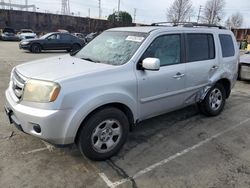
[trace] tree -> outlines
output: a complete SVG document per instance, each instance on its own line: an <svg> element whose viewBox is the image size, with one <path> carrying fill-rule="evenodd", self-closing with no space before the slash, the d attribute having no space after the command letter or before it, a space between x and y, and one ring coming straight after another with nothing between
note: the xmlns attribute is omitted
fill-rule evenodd
<svg viewBox="0 0 250 188"><path fill-rule="evenodd" d="M120 13L116 12L108 16L108 20L113 22L118 21L130 24L131 22L132 24L132 17L129 13L124 11L123 11L118 12Z"/></svg>
<svg viewBox="0 0 250 188"><path fill-rule="evenodd" d="M236 13L231 16L227 19L225 24L227 28L231 29L232 28L240 28L242 26L243 22L243 18L242 14L238 12L239 13Z"/></svg>
<svg viewBox="0 0 250 188"><path fill-rule="evenodd" d="M203 15L203 22L210 24L218 24L222 19L224 12L223 14L223 10L225 5L225 0L207 0L207 1L204 8Z"/></svg>
<svg viewBox="0 0 250 188"><path fill-rule="evenodd" d="M243 22L243 18L242 14L238 12L238 13L233 14L231 18L232 27L234 28L238 28L242 26Z"/></svg>
<svg viewBox="0 0 250 188"><path fill-rule="evenodd" d="M191 0L175 0L171 6L167 9L167 20L175 23L182 22L184 22L188 20L191 16L193 12L193 8Z"/></svg>

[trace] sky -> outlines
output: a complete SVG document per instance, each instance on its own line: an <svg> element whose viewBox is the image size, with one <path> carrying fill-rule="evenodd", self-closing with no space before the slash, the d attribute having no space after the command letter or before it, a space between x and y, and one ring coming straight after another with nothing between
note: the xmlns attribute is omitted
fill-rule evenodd
<svg viewBox="0 0 250 188"><path fill-rule="evenodd" d="M166 21L166 11L168 7L172 4L174 0L120 0L120 10L129 12L134 18L134 9L136 9L136 18L135 16L136 23L144 23L149 24L155 22ZM237 12L239 12L243 15L244 19L243 27L250 28L250 0L225 0L226 4L224 10L224 18L221 24L223 25L226 19L231 15ZM77 15L84 17L89 16L89 8L90 10L90 17L94 18L98 18L99 14L98 4L98 0L70 0L70 11ZM40 9L36 10L42 12L48 11L52 13L59 13L61 10L61 0L29 0L29 4L34 4ZM101 0L102 16L103 19L106 19L108 15L113 13L113 11L117 11L118 7L118 0ZM197 16L199 11L199 7L202 6L204 7L207 0L191 0L194 8L194 15L191 19L191 21L197 21ZM12 0L13 3L23 3L24 5L25 0Z"/></svg>

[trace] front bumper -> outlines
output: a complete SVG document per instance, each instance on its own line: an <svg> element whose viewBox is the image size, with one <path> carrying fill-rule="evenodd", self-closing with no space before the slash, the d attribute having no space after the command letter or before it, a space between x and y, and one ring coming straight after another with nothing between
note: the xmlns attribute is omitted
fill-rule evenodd
<svg viewBox="0 0 250 188"><path fill-rule="evenodd" d="M74 143L74 138L65 136L67 135L67 129L70 124L70 118L73 112L72 110L47 110L29 107L15 102L11 95L11 91L9 89L5 91L6 101L5 109L6 113L9 118L11 124L13 124L20 130L28 134L35 136L48 142L52 144L59 145L66 145ZM36 126L39 125L41 132L37 132L34 126Z"/></svg>
<svg viewBox="0 0 250 188"><path fill-rule="evenodd" d="M250 64L242 63L240 65L239 72L239 76L241 80L250 80Z"/></svg>
<svg viewBox="0 0 250 188"><path fill-rule="evenodd" d="M31 48L30 44L26 45L22 45L20 42L19 47L19 49L30 50L30 46Z"/></svg>

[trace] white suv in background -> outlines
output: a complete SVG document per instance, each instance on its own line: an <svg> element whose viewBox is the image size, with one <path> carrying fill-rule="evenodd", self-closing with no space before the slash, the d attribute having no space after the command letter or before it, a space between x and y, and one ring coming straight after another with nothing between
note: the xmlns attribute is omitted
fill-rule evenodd
<svg viewBox="0 0 250 188"><path fill-rule="evenodd" d="M35 34L31 29L21 29L19 33L18 34L20 40L31 39L37 38L36 32Z"/></svg>
<svg viewBox="0 0 250 188"><path fill-rule="evenodd" d="M210 117L220 114L237 78L239 51L233 32L217 26L192 23L180 26L166 27L155 24L154 26L117 28L108 30L98 36L77 53L39 60L16 66L12 71L9 87L6 91L6 104L5 109L11 123L21 130L29 134L40 138L56 145L66 145L76 143L82 153L93 160L104 160L116 154L121 148L125 142L129 131L132 126L143 120L193 104L198 103L202 112Z"/></svg>

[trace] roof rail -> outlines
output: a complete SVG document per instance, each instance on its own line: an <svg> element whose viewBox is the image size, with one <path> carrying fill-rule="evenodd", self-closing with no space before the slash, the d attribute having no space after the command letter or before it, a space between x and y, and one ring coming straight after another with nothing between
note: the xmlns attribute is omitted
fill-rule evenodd
<svg viewBox="0 0 250 188"><path fill-rule="evenodd" d="M226 29L228 28L219 25L213 24L208 24L193 22L176 22L178 23L174 22L160 22L156 23L152 23L151 26L164 26L166 24L171 24L169 25L174 27L182 25L184 27L216 27L220 29Z"/></svg>

